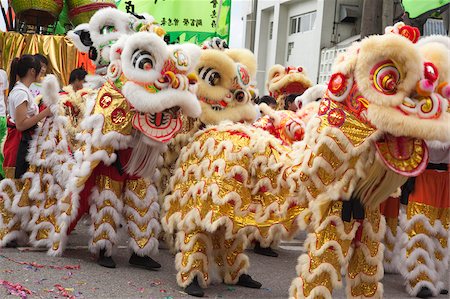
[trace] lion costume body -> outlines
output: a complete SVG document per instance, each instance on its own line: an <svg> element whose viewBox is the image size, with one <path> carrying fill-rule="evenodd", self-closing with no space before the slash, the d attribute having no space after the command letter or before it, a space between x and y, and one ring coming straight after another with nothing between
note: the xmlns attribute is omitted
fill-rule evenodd
<svg viewBox="0 0 450 299"><path fill-rule="evenodd" d="M48 246L51 255L61 254L65 247L68 233L81 215L89 210L92 218L90 250L101 255L99 261L104 266L115 266L111 256L113 247L117 240L119 226L125 222L130 236L129 244L133 251L130 263L150 267L159 267L149 256L157 251L158 243L157 239L161 230L158 218L159 212L158 196L152 180L158 158L165 145L181 127L181 111L192 117L197 117L201 110L195 95L196 77L192 72L197 62L200 51L198 47L191 44L167 46L159 36L149 26L150 32L142 32L122 37L119 42L110 45L115 50L109 52L112 62L108 69L108 81L97 91L88 92L89 97L86 101L85 116L80 125L82 131L78 137L79 147L74 150L73 156L65 155L58 160L46 159L46 153L40 151L38 161L46 160L50 165L36 165L40 169L31 169L37 194L32 212L32 237L36 245ZM46 81L46 98L51 100L55 117L48 120L36 142L38 148L46 146L49 152L56 155L67 152L68 138L57 139L61 136L67 136L64 125L67 111L62 112L58 110L64 100L59 99L57 82L51 78ZM30 205L13 205L24 219L29 216ZM59 183L45 188L48 179ZM64 169L61 174L55 169Z"/></svg>
<svg viewBox="0 0 450 299"><path fill-rule="evenodd" d="M411 40L399 35L390 34L382 36L373 36L353 45L346 54L338 59L326 95L320 104L318 114L312 118L307 126L303 141L286 148L277 138L260 129L240 124L224 123L204 130L194 135L190 144L182 149L170 185L172 193L165 198L163 225L168 232L178 232L178 245L181 251L177 256L178 282L185 287L195 279L204 287L213 280L212 269L223 269L224 282L235 283L248 266L248 259L243 251L247 234L259 234L268 241L275 234L286 233L295 227L308 227L310 232L305 243L308 253L300 257L297 269L299 277L293 281L290 292L293 298L331 297L332 289L341 285L341 267L347 268L347 293L349 297L382 297L382 287L379 281L382 276L382 246L380 241L383 236L385 224L379 212L379 204L392 193L406 180L406 176L414 176L424 170L427 162L427 151L423 138L450 140L450 134L444 129L449 120L447 115L439 111L424 113L408 110L408 106L420 107L424 103L422 98L415 97L416 84L424 79L424 63ZM448 103L437 96L437 104L446 109ZM222 248L223 254L218 255L218 248Z"/></svg>
<svg viewBox="0 0 450 299"><path fill-rule="evenodd" d="M399 270L406 282L406 290L410 295L424 298L445 294L443 279L448 268L449 251L447 242L449 235L450 218L449 177L448 165L450 161L450 143L432 141L428 143L430 154L429 163L426 170L404 188L405 193L401 197L407 199L407 206L402 206L403 211L400 215L400 221L398 221L398 199L390 199L389 206L393 212L386 216L387 224L386 239L387 257L391 258L385 262L390 270ZM430 36L422 39L417 43L417 48L426 62L431 62L435 68L430 75L430 79L437 77L437 89L444 98L450 98L450 60L450 38L442 36ZM432 66L426 65L431 70ZM450 112L447 108L447 114Z"/></svg>

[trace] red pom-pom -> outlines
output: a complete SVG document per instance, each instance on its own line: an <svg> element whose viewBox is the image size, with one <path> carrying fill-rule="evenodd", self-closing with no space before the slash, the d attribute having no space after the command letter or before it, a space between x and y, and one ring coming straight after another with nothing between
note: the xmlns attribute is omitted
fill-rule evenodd
<svg viewBox="0 0 450 299"><path fill-rule="evenodd" d="M416 43L419 39L420 35L420 31L417 28L406 25L399 28L399 34L407 38L413 42L414 43Z"/></svg>
<svg viewBox="0 0 450 299"><path fill-rule="evenodd" d="M331 76L328 86L328 90L333 94L336 95L340 95L344 92L347 85L347 79L345 75L341 73L336 73Z"/></svg>
<svg viewBox="0 0 450 299"><path fill-rule="evenodd" d="M433 63L429 62L425 62L424 65L424 78L432 82L436 82L438 78L439 74L437 69Z"/></svg>

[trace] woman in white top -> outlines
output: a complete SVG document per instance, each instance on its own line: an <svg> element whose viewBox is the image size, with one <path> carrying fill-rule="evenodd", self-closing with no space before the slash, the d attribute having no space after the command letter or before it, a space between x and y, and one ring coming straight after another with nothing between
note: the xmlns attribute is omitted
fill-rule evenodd
<svg viewBox="0 0 450 299"><path fill-rule="evenodd" d="M40 112L28 87L37 79L40 72L41 67L36 58L32 55L23 55L22 57L14 59L11 65L10 78L10 92L8 98L8 110L9 114L8 123L8 133L4 147L4 158L3 167L6 179L13 179L17 186L21 186L19 180L28 168L26 157L31 139L38 122L51 114L49 107ZM0 247L10 244L21 237L24 233L20 231L21 223L20 217L16 217L15 213L5 207L5 201L0 200L0 214L7 215L5 224L5 218L0 223L0 229L3 233L0 236Z"/></svg>

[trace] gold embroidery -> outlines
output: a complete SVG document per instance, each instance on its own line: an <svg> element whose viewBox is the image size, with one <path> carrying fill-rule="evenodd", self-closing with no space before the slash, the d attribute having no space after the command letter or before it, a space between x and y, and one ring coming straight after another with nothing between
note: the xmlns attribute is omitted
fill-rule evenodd
<svg viewBox="0 0 450 299"><path fill-rule="evenodd" d="M416 285L418 283L422 281L427 281L432 283L431 279L428 276L428 275L422 272L414 279L408 281L413 289Z"/></svg>
<svg viewBox="0 0 450 299"><path fill-rule="evenodd" d="M397 235L398 219L399 218L394 218L386 217L386 224L392 232L393 236L395 236Z"/></svg>
<svg viewBox="0 0 450 299"><path fill-rule="evenodd" d="M303 279L303 294L307 297L308 297L313 289L319 286L323 286L327 288L330 292L331 293L333 289L332 285L331 278L328 272L323 272L314 279L308 282Z"/></svg>
<svg viewBox="0 0 450 299"><path fill-rule="evenodd" d="M142 208L138 208L131 199L126 199L125 202L125 204L137 212L142 217L144 217L147 213L150 208L150 206L149 206Z"/></svg>
<svg viewBox="0 0 450 299"><path fill-rule="evenodd" d="M123 135L131 135L132 129L132 119L134 112L132 112L128 102L121 93L114 88L110 82L106 82L98 93L93 113L94 114L104 115L102 133L106 135L109 132L117 132ZM110 101L109 105L105 104Z"/></svg>
<svg viewBox="0 0 450 299"><path fill-rule="evenodd" d="M110 238L107 232L105 231L102 232L102 233L93 239L93 243L96 243L101 240L106 240L110 241Z"/></svg>
<svg viewBox="0 0 450 299"><path fill-rule="evenodd" d="M378 150L379 152L389 164L394 166L398 170L410 172L417 168L419 164L423 161L424 158L423 141L419 139L415 139L411 145L412 148L406 152L411 153L408 157L396 157L392 155L390 149L389 150L390 143L384 142L378 142Z"/></svg>
<svg viewBox="0 0 450 299"><path fill-rule="evenodd" d="M315 256L315 255L311 253L309 254L310 258L310 267L309 271L311 272L322 264L323 264L327 263L331 265L335 268L338 273L340 268L339 260L338 256L334 249L328 248L321 255Z"/></svg>
<svg viewBox="0 0 450 299"><path fill-rule="evenodd" d="M107 223L111 226L112 229L116 230L116 226L115 222L113 218L109 213L105 213L102 219L100 219L100 221L94 224L95 230L99 230L98 229L102 224Z"/></svg>
<svg viewBox="0 0 450 299"><path fill-rule="evenodd" d="M242 253L243 251L242 243L238 244L235 249L231 251L229 249L226 256L226 259L229 266L233 266L236 261L238 255ZM224 241L227 242L232 243L233 240L228 240ZM228 247L229 248L231 247L231 243Z"/></svg>
<svg viewBox="0 0 450 299"><path fill-rule="evenodd" d="M184 282L192 276L194 276L196 272L200 272L203 276L204 280L207 281L208 279L208 273L205 273L203 270L203 261L201 260L195 260L192 264L192 265L189 271L187 272L181 272L180 274L183 282Z"/></svg>
<svg viewBox="0 0 450 299"><path fill-rule="evenodd" d="M104 175L100 175L96 177L96 184L99 188L99 192L101 192L105 190L111 190L118 197L121 195L123 187L123 182L116 181L109 177Z"/></svg>
<svg viewBox="0 0 450 299"><path fill-rule="evenodd" d="M52 248L55 252L56 251L59 249L60 242L58 241L54 243L53 242Z"/></svg>
<svg viewBox="0 0 450 299"><path fill-rule="evenodd" d="M143 179L140 179L136 180L131 180L127 181L127 189L133 192L138 198L142 200L145 199L147 192L148 186L149 184Z"/></svg>
<svg viewBox="0 0 450 299"><path fill-rule="evenodd" d="M338 169L343 163L331 150L326 144L322 144L319 148L316 154L314 154L318 157L321 157L331 165L334 170Z"/></svg>
<svg viewBox="0 0 450 299"><path fill-rule="evenodd" d="M38 240L47 239L48 239L50 231L50 229L39 229L37 235L36 239Z"/></svg>
<svg viewBox="0 0 450 299"><path fill-rule="evenodd" d="M348 271L348 275L351 279L355 279L355 278L358 274L363 273L366 275L370 276L374 276L377 272L377 265L370 265L367 261L362 250L360 249L356 249L353 254L350 261L349 260Z"/></svg>
<svg viewBox="0 0 450 299"><path fill-rule="evenodd" d="M358 286L352 287L351 286L351 290L352 296L357 297L363 296L369 298L369 297L373 297L376 293L377 292L378 284L377 282L370 282L372 283L366 282L362 282L357 285Z"/></svg>
<svg viewBox="0 0 450 299"><path fill-rule="evenodd" d="M352 114L344 109L341 109L345 116L345 120L339 128L340 132L341 130L347 138L355 147L359 146L377 130L370 125L364 123L360 120L359 120ZM319 116L321 120L320 126L318 129L319 133L326 128L331 126L328 120L328 113L323 115ZM330 112L334 109L339 109L343 107L343 105L330 100Z"/></svg>
<svg viewBox="0 0 450 299"><path fill-rule="evenodd" d="M429 221L433 227L436 220L440 220L445 229L449 229L450 219L450 208L437 208L427 204L410 201L407 207L407 218L410 219L415 215L424 215Z"/></svg>
<svg viewBox="0 0 450 299"><path fill-rule="evenodd" d="M14 179L15 173L15 167L4 167L3 169L5 174L5 178Z"/></svg>

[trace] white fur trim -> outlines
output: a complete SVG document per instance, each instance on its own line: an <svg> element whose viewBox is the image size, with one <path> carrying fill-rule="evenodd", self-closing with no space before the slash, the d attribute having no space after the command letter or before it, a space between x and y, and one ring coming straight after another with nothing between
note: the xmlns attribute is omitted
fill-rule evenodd
<svg viewBox="0 0 450 299"><path fill-rule="evenodd" d="M88 53L89 51L89 46L84 45L81 40L79 35L75 32L80 31L90 32L89 31L89 24L85 23L84 23L77 26L72 30L68 31L66 36L71 40L77 49L79 51L83 53Z"/></svg>
<svg viewBox="0 0 450 299"><path fill-rule="evenodd" d="M322 99L325 94L327 90L327 85L323 84L318 84L316 85L311 87L306 90L302 95L297 97L295 100L296 105L299 107L300 102L302 105L302 107L308 104L317 100L318 99Z"/></svg>

